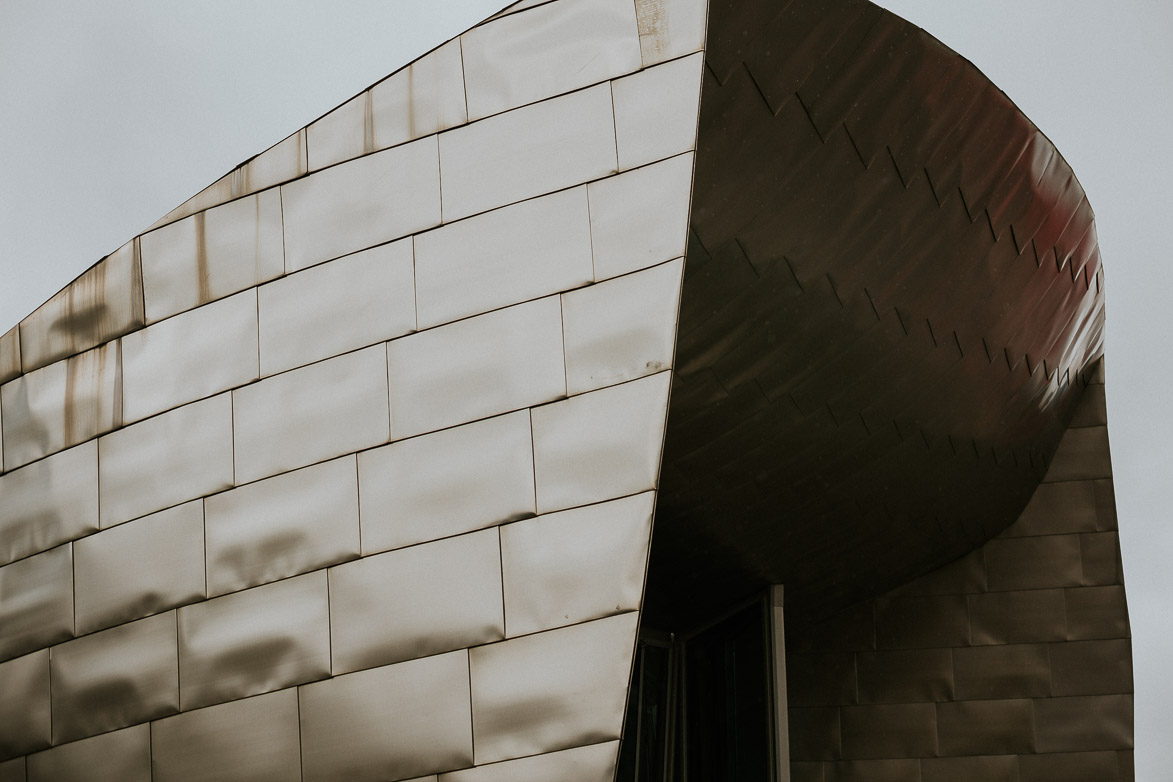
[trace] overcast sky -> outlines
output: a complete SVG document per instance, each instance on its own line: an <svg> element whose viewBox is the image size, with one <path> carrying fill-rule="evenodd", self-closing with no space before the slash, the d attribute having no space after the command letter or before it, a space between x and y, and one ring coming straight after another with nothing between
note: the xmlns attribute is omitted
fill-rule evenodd
<svg viewBox="0 0 1173 782"><path fill-rule="evenodd" d="M93 263L236 165L503 5L503 0L352 0L313 3L288 0L205 0L201 2L0 0L0 249L0 334ZM977 64L1054 141L1081 180L1096 213L1108 287L1108 410L1137 668L1137 779L1163 779L1173 765L1173 682L1166 657L1173 646L1173 627L1166 615L1173 533L1165 518L1173 503L1173 406L1163 398L1173 381L1165 340L1173 329L1173 270L1159 236L1172 211L1173 158L1166 147L1173 122L1173 4L1162 0L884 0L881 4L918 24Z"/></svg>

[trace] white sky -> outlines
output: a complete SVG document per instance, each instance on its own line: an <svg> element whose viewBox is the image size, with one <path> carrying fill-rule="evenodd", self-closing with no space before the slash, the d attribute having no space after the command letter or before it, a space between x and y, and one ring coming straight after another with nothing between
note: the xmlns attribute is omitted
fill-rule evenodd
<svg viewBox="0 0 1173 782"><path fill-rule="evenodd" d="M1 0L0 5L0 240L0 334L85 269L228 170L505 4L502 0L341 0L327 4L288 0L204 0L200 3L152 0ZM1160 0L881 0L881 4L918 24L977 64L1054 141L1081 180L1095 210L1108 284L1108 400L1121 532L1133 630L1137 688L1137 779L1158 779L1173 765L1173 683L1164 656L1173 645L1173 625L1165 615L1173 535L1163 516L1173 505L1173 408L1162 396L1173 384L1173 367L1160 358L1173 325L1173 272L1158 234L1171 212L1173 170L1167 134L1173 125L1173 4Z"/></svg>

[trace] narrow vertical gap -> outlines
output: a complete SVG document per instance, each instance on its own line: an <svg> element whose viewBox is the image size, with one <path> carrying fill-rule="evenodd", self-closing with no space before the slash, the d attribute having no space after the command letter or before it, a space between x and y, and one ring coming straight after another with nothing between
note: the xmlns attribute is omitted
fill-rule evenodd
<svg viewBox="0 0 1173 782"><path fill-rule="evenodd" d="M593 224L591 216L589 193L589 185L583 185L587 208L588 232L588 236L590 244L590 251L592 267L592 272L591 279L598 282L598 277L596 269L593 241Z"/></svg>
<svg viewBox="0 0 1173 782"><path fill-rule="evenodd" d="M500 574L502 615L502 638L508 638L507 617L505 603L505 586L503 556L503 539L501 529L502 525L497 525L498 539L499 569Z"/></svg>
<svg viewBox="0 0 1173 782"><path fill-rule="evenodd" d="M437 173L438 194L440 203L440 225L444 224L444 202L442 192L442 168L440 158L440 153L439 132L432 137L435 139L436 147Z"/></svg>
<svg viewBox="0 0 1173 782"><path fill-rule="evenodd" d="M469 115L467 81L463 56L463 35L457 37L458 48L461 64L462 90L463 90L466 113L465 123L472 121Z"/></svg>
<svg viewBox="0 0 1173 782"><path fill-rule="evenodd" d="M564 377L564 396L569 397L570 393L570 389L568 379L568 359L566 347L566 335L565 320L563 304L563 298L565 294L558 295L558 300L560 311L560 322L562 341Z"/></svg>
<svg viewBox="0 0 1173 782"><path fill-rule="evenodd" d="M299 750L299 778L304 781L304 748L302 734L302 725L300 703L300 695L302 687L298 686L295 690L297 705L298 738Z"/></svg>
<svg viewBox="0 0 1173 782"><path fill-rule="evenodd" d="M537 460L536 453L533 414L533 408L528 408L529 425L531 438L531 464L533 476L534 502L533 506L535 515L538 515L538 505L537 492L538 480L536 472L536 462Z"/></svg>
<svg viewBox="0 0 1173 782"><path fill-rule="evenodd" d="M358 537L358 553L360 558L364 556L364 552L362 540L362 528L361 481L358 463L358 453L354 454L355 464L356 505L356 517Z"/></svg>
<svg viewBox="0 0 1173 782"><path fill-rule="evenodd" d="M474 705L472 687L471 654L472 649L465 649L468 668L469 696L470 712L470 746L473 766L475 767L477 763L475 749L475 732Z"/></svg>
<svg viewBox="0 0 1173 782"><path fill-rule="evenodd" d="M613 138L615 154L615 166L614 170L617 174L619 170L618 151L618 143L617 124L614 97L614 80L610 80L608 84L611 97L611 102L613 126Z"/></svg>

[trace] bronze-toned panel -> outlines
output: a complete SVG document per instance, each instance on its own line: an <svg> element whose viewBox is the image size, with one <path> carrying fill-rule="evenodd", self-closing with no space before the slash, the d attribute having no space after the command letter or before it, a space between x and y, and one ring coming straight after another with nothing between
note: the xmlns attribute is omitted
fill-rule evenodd
<svg viewBox="0 0 1173 782"><path fill-rule="evenodd" d="M817 762L790 762L790 782L825 782L824 777L824 764Z"/></svg>
<svg viewBox="0 0 1173 782"><path fill-rule="evenodd" d="M947 758L926 758L921 761L921 782L959 782L963 780L980 780L984 782L1020 782L1018 770L1019 757L1012 755L985 755L983 756Z"/></svg>
<svg viewBox="0 0 1173 782"><path fill-rule="evenodd" d="M1095 752L1051 753L1019 757L1019 782L1123 782L1117 760L1117 753L1109 751Z"/></svg>
<svg viewBox="0 0 1173 782"><path fill-rule="evenodd" d="M1035 701L1035 731L1038 752L1069 752L1091 750L1131 749L1133 745L1133 695L1102 695L1041 699Z"/></svg>
<svg viewBox="0 0 1173 782"><path fill-rule="evenodd" d="M51 716L49 651L45 649L0 664L0 690L4 695L0 700L0 758L9 758L49 746L51 738Z"/></svg>
<svg viewBox="0 0 1173 782"><path fill-rule="evenodd" d="M1107 428L1103 426L1082 428L1073 428L1066 431L1056 451L1044 480L1048 482L1111 478L1112 473Z"/></svg>
<svg viewBox="0 0 1173 782"><path fill-rule="evenodd" d="M852 653L830 653L815 654L788 654L786 659L787 703L793 707L852 705L858 702L857 686L856 655Z"/></svg>
<svg viewBox="0 0 1173 782"><path fill-rule="evenodd" d="M11 760L0 762L0 782L26 782L26 759L22 756Z"/></svg>
<svg viewBox="0 0 1173 782"><path fill-rule="evenodd" d="M989 591L1051 588L1063 586L1079 586L1082 582L1080 534L1008 538L991 541L984 547Z"/></svg>
<svg viewBox="0 0 1173 782"><path fill-rule="evenodd" d="M837 613L829 619L810 626L788 625L787 653L813 650L824 651L876 650L875 602L869 600L857 603Z"/></svg>
<svg viewBox="0 0 1173 782"><path fill-rule="evenodd" d="M1094 383L1087 386L1084 391L1076 411L1069 424L1073 428L1079 427L1106 426L1107 420L1105 386L1101 383Z"/></svg>
<svg viewBox="0 0 1173 782"><path fill-rule="evenodd" d="M876 641L879 649L948 647L968 644L969 638L969 614L965 595L943 595L937 596L885 597L876 600Z"/></svg>
<svg viewBox="0 0 1173 782"><path fill-rule="evenodd" d="M1078 641L1052 644L1050 649L1053 695L1058 696L1124 694L1133 692L1133 673L1130 641L1126 639L1110 640Z"/></svg>
<svg viewBox="0 0 1173 782"><path fill-rule="evenodd" d="M888 594L893 595L936 595L963 594L986 591L986 574L984 549L980 548L969 554L894 589Z"/></svg>
<svg viewBox="0 0 1173 782"><path fill-rule="evenodd" d="M1013 644L952 649L956 691L955 696L958 700L1034 697L1051 696L1051 671L1047 644Z"/></svg>
<svg viewBox="0 0 1173 782"><path fill-rule="evenodd" d="M937 718L934 704L906 704L850 706L841 708L843 757L848 759L929 757L937 755Z"/></svg>
<svg viewBox="0 0 1173 782"><path fill-rule="evenodd" d="M56 747L28 756L28 782L151 782L150 727L147 723Z"/></svg>
<svg viewBox="0 0 1173 782"><path fill-rule="evenodd" d="M1004 536L1042 535L1094 531L1098 528L1095 482L1087 480L1040 484L1016 522L1005 531Z"/></svg>
<svg viewBox="0 0 1173 782"><path fill-rule="evenodd" d="M1093 481L1097 519L1097 528L1102 531L1118 529L1118 522L1113 479L1101 479Z"/></svg>
<svg viewBox="0 0 1173 782"><path fill-rule="evenodd" d="M1120 778L1120 782L1135 782L1134 754L1132 750L1116 751Z"/></svg>
<svg viewBox="0 0 1173 782"><path fill-rule="evenodd" d="M969 595L969 602L971 625L971 640L974 645L1024 643L1063 640L1066 636L1066 626L1063 590L1054 589L1050 590L1035 590Z"/></svg>
<svg viewBox="0 0 1173 782"><path fill-rule="evenodd" d="M1083 576L1082 585L1087 586L1123 584L1123 575L1118 534L1113 532L1081 534L1080 540Z"/></svg>
<svg viewBox="0 0 1173 782"><path fill-rule="evenodd" d="M906 782L919 780L920 761L912 759L870 759L826 764L825 768L825 782Z"/></svg>
<svg viewBox="0 0 1173 782"><path fill-rule="evenodd" d="M1070 589L1064 590L1067 620L1067 640L1118 638L1130 638L1130 627L1124 586L1105 586Z"/></svg>
<svg viewBox="0 0 1173 782"><path fill-rule="evenodd" d="M613 782L619 742L606 742L482 766L440 775L437 782L525 782L530 780L544 782Z"/></svg>
<svg viewBox="0 0 1173 782"><path fill-rule="evenodd" d="M940 703L936 704L940 754L951 756L986 754L1008 754L1027 753L1035 751L1032 702L1029 698L1008 700L981 700Z"/></svg>
<svg viewBox="0 0 1173 782"><path fill-rule="evenodd" d="M72 544L66 544L0 568L0 595L4 596L0 604L0 660L11 658L31 650L71 637L74 632L74 609Z"/></svg>
<svg viewBox="0 0 1173 782"><path fill-rule="evenodd" d="M791 758L797 760L832 760L842 757L842 749L840 711L839 707L820 707L816 708L788 708L788 727Z"/></svg>
<svg viewBox="0 0 1173 782"><path fill-rule="evenodd" d="M897 650L857 654L859 684L859 702L864 703L931 702L950 700L953 694L953 667L951 649L927 649L923 650Z"/></svg>

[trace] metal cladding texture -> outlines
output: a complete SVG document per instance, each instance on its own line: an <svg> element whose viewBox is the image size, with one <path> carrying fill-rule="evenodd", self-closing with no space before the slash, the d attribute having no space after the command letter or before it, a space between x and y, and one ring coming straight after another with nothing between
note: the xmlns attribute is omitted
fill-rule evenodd
<svg viewBox="0 0 1173 782"><path fill-rule="evenodd" d="M700 93L704 2L674 2L650 17L642 0L560 0L518 6L431 52L225 176L83 275L0 341L0 779L239 780L610 780L614 774L643 594L675 348Z"/></svg>

